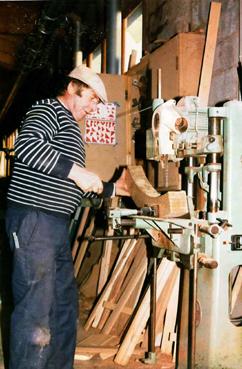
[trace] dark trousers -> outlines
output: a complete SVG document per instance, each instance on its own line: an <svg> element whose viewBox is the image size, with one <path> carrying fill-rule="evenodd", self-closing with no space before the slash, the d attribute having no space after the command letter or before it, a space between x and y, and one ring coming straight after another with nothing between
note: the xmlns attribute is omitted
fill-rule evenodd
<svg viewBox="0 0 242 369"><path fill-rule="evenodd" d="M13 266L12 285L14 301L14 309L11 320L10 355L10 369L72 369L76 342L76 331L78 308L77 290L73 270L73 266L68 234L69 220L60 217L27 207L15 207L10 206L7 211L6 218L6 229L9 237L10 245L13 255Z"/></svg>

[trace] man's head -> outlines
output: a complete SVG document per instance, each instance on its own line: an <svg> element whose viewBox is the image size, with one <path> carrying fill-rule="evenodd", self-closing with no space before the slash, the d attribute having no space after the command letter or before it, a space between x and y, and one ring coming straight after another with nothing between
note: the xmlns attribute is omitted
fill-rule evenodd
<svg viewBox="0 0 242 369"><path fill-rule="evenodd" d="M107 95L105 87L103 82L99 76L99 75L89 68L83 65L80 65L73 69L68 75L68 76L84 83L94 90L94 91L99 98L103 103L107 103Z"/></svg>
<svg viewBox="0 0 242 369"><path fill-rule="evenodd" d="M58 97L61 102L71 111L74 117L77 121L81 120L85 115L95 111L99 102L107 103L107 95L106 90L104 84L99 76L93 71L91 69L84 66L78 66L72 70L69 74L67 78L66 84L62 90L63 91L59 91Z"/></svg>

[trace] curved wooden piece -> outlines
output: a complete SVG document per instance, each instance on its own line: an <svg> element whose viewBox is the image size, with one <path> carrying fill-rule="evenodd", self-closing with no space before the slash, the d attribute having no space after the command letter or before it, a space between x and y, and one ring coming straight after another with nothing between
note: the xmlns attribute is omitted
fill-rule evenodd
<svg viewBox="0 0 242 369"><path fill-rule="evenodd" d="M128 166L126 176L127 185L131 196L136 206L139 208L146 206L157 206L157 216L161 218L168 217L179 217L187 215L188 213L187 199L185 191L168 191L165 195L160 195L160 193L155 190L148 180L143 170L142 166Z"/></svg>

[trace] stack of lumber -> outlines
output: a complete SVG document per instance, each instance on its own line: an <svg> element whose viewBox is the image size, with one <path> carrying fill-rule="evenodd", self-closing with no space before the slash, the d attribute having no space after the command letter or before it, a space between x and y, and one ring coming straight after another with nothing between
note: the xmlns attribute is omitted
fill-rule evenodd
<svg viewBox="0 0 242 369"><path fill-rule="evenodd" d="M82 355L98 355L102 360L112 357L114 363L121 365L126 365L129 361L132 355L138 355L143 358L148 349L148 336L150 313L150 285L147 276L148 261L147 254L147 248L143 239L134 239L130 240L126 240L120 249L118 256L103 286L84 326L86 336L77 343L75 361ZM179 279L179 270L175 263L163 258L159 263L157 270L157 303L156 326L156 346L158 350L167 354L174 355L178 291ZM98 277L103 280L101 271Z"/></svg>

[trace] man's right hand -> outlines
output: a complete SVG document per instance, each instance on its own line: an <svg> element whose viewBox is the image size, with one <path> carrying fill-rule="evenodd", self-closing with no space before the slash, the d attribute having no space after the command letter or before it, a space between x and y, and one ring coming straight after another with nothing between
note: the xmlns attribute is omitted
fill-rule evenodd
<svg viewBox="0 0 242 369"><path fill-rule="evenodd" d="M68 176L68 178L74 181L79 188L80 188L85 192L94 192L98 194L102 193L103 191L103 184L101 180L95 173L91 172L86 169L81 167L74 163L72 167Z"/></svg>

